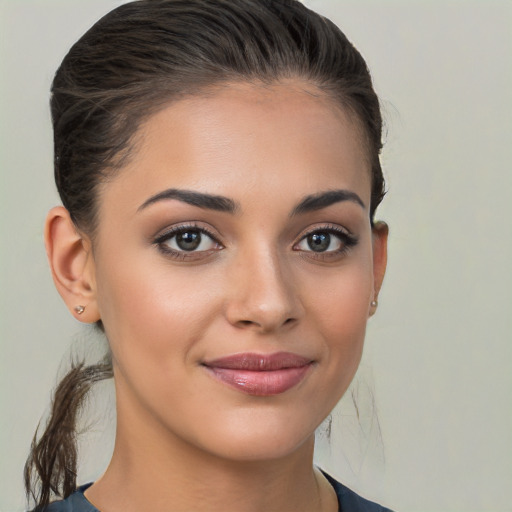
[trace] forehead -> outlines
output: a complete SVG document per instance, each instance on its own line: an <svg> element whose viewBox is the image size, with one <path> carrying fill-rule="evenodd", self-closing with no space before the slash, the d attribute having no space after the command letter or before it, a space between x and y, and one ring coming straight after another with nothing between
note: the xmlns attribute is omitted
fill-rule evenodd
<svg viewBox="0 0 512 512"><path fill-rule="evenodd" d="M305 195L330 189L346 188L353 189L369 204L370 190L370 170L359 123L337 103L313 85L296 80L269 85L239 83L220 86L170 104L147 120L139 129L129 161L114 179L106 184L103 192L109 195L119 191L124 195L124 202L134 199L133 208L140 205L144 199L166 188L183 188L232 197L240 201L245 196L259 194L269 198L286 191L286 197Z"/></svg>

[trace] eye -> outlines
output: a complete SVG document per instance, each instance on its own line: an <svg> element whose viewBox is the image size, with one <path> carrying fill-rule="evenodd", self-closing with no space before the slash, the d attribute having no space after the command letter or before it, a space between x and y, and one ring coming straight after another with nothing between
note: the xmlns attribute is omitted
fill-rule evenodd
<svg viewBox="0 0 512 512"><path fill-rule="evenodd" d="M316 252L336 251L342 245L341 240L337 237L332 235L328 232L316 232L306 236L299 244L298 246L300 250L310 250Z"/></svg>
<svg viewBox="0 0 512 512"><path fill-rule="evenodd" d="M159 248L163 252L182 257L187 257L195 253L203 253L222 248L221 244L210 234L203 227L185 226L179 226L168 231L158 237L154 242Z"/></svg>
<svg viewBox="0 0 512 512"><path fill-rule="evenodd" d="M331 226L326 228L316 229L305 234L301 239L294 247L295 250L307 252L320 256L325 253L325 256L338 255L342 254L347 251L357 243L357 238L338 227Z"/></svg>

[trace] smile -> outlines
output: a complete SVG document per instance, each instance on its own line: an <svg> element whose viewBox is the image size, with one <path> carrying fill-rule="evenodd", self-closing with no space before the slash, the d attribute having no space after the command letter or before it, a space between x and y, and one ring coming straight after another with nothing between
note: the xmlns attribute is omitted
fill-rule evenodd
<svg viewBox="0 0 512 512"><path fill-rule="evenodd" d="M256 396L270 396L280 394L292 388L301 382L313 364L312 360L291 353L281 352L268 355L249 353L238 354L203 363L203 365L212 376L226 384L242 392Z"/></svg>

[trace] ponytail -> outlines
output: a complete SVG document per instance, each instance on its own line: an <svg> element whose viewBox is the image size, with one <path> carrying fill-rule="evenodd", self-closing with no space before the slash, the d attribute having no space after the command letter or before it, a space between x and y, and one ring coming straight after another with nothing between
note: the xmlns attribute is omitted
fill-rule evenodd
<svg viewBox="0 0 512 512"><path fill-rule="evenodd" d="M91 388L95 383L113 377L111 358L109 353L102 362L88 366L83 362L75 363L58 385L53 396L50 415L43 433L38 440L39 424L32 441L30 453L24 468L25 489L28 500L33 499L36 505L34 512L44 511L53 498L65 498L76 490L77 464L77 440L76 425L80 410Z"/></svg>

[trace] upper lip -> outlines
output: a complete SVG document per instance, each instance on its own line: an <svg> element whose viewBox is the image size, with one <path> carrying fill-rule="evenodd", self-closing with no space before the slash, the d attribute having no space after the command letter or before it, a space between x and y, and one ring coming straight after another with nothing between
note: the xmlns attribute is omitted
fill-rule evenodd
<svg viewBox="0 0 512 512"><path fill-rule="evenodd" d="M245 353L236 354L204 362L203 365L213 368L253 371L273 371L290 368L296 368L305 366L312 363L312 359L288 352L279 352L271 354Z"/></svg>

